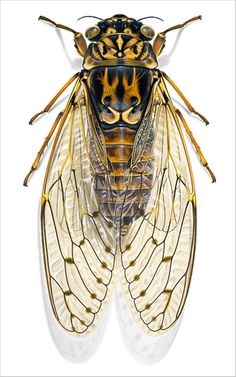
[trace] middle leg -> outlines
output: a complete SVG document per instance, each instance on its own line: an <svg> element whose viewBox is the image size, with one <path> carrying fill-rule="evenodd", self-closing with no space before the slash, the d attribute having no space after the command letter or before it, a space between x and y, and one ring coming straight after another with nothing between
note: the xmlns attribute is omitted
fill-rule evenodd
<svg viewBox="0 0 236 377"><path fill-rule="evenodd" d="M212 180L212 182L216 182L216 178L214 174L209 167L208 163L205 158L191 131L187 123L179 109L175 109L176 113L185 129L190 139L190 140L194 146L194 147L202 165L203 166L206 168Z"/></svg>
<svg viewBox="0 0 236 377"><path fill-rule="evenodd" d="M169 83L178 94L186 105L188 109L190 112L195 114L201 118L205 123L207 126L209 123L209 122L203 115L196 111L178 87L172 80L165 72L161 71L161 72L163 76Z"/></svg>

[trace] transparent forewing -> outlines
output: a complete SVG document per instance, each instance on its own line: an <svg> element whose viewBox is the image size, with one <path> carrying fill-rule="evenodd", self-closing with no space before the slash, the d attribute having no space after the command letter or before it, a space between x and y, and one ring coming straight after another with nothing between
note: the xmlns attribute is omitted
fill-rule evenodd
<svg viewBox="0 0 236 377"><path fill-rule="evenodd" d="M157 88L150 125L143 134L135 142L133 156L138 156L132 168L127 181L126 189L123 194L124 198L123 211L133 205L134 200L138 200L139 206L136 216L128 226L121 228L120 242L121 262L123 269L121 281L129 306L136 320L143 330L151 335L160 334L172 326L181 314L184 305L190 282L195 248L195 218L196 214L194 185L189 160L187 156L182 135L173 106L170 102L165 104L161 90ZM135 181L136 195L129 195L130 191L134 190Z"/></svg>
<svg viewBox="0 0 236 377"><path fill-rule="evenodd" d="M110 296L113 282L115 263L115 228L100 214L95 191L95 183L96 175L102 173L107 174L104 164L104 156L100 156L101 145L98 144L88 113L83 90L79 90L76 94L72 105L63 127L50 164L44 187L42 211L42 232L45 266L50 298L54 314L62 326L67 330L74 333L87 335L95 329L101 317Z"/></svg>

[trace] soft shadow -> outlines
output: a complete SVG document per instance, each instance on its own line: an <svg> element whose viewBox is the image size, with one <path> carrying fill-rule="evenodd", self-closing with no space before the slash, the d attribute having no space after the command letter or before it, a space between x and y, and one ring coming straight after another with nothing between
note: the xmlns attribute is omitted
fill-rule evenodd
<svg viewBox="0 0 236 377"><path fill-rule="evenodd" d="M168 54L160 56L158 59L159 65L162 67L167 67L169 65L170 61L170 59L174 53L177 47L183 31L184 31L184 29L180 29L177 34L175 42L171 50Z"/></svg>
<svg viewBox="0 0 236 377"><path fill-rule="evenodd" d="M82 58L80 57L73 59L71 59L71 57L69 55L64 42L61 32L59 29L55 29L60 42L63 50L65 54L66 58L70 65L73 70L77 70L78 71L82 69Z"/></svg>
<svg viewBox="0 0 236 377"><path fill-rule="evenodd" d="M116 291L116 304L117 314L123 338L130 352L135 359L140 362L146 364L151 364L157 362L164 357L169 350L173 342L179 327L180 323L182 319L182 315L174 326L168 331L162 335L156 336L150 336L144 333L138 326L135 322L132 316L125 300L123 292L119 284L117 284Z"/></svg>
<svg viewBox="0 0 236 377"><path fill-rule="evenodd" d="M53 106L50 111L54 110L55 109L62 104L65 100L69 98L69 95L68 94L64 96L60 99L58 100L57 101Z"/></svg>

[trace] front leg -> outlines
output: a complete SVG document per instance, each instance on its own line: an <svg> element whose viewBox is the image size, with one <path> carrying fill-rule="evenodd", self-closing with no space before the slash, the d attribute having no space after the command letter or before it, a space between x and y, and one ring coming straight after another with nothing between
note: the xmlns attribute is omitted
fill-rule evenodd
<svg viewBox="0 0 236 377"><path fill-rule="evenodd" d="M190 19L181 24L176 25L169 28L162 32L158 33L157 37L155 39L153 45L153 50L157 57L158 57L164 48L165 47L166 35L169 32L174 30L183 28L189 23L193 21L199 20L203 19L202 18L201 14L200 16L197 16Z"/></svg>
<svg viewBox="0 0 236 377"><path fill-rule="evenodd" d="M77 77L78 79L78 77L80 73L78 72L69 79L64 85L57 93L52 99L46 106L43 110L36 114L30 119L29 124L33 124L34 121L41 115L47 112L49 112L52 107L57 100L61 95L69 86Z"/></svg>

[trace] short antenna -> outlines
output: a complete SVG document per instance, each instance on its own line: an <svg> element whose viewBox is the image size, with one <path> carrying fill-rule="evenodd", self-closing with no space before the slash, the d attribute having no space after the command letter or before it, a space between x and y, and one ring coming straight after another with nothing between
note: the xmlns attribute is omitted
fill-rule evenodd
<svg viewBox="0 0 236 377"><path fill-rule="evenodd" d="M148 17L144 17L137 20L140 21L146 19L152 18L157 19L163 21L164 21L164 20L158 17L154 16L146 16Z"/></svg>
<svg viewBox="0 0 236 377"><path fill-rule="evenodd" d="M77 21L78 21L85 18L93 18L98 19L102 21L103 21L103 19L99 17L95 16L93 16L87 15L89 16L84 16L80 17Z"/></svg>

